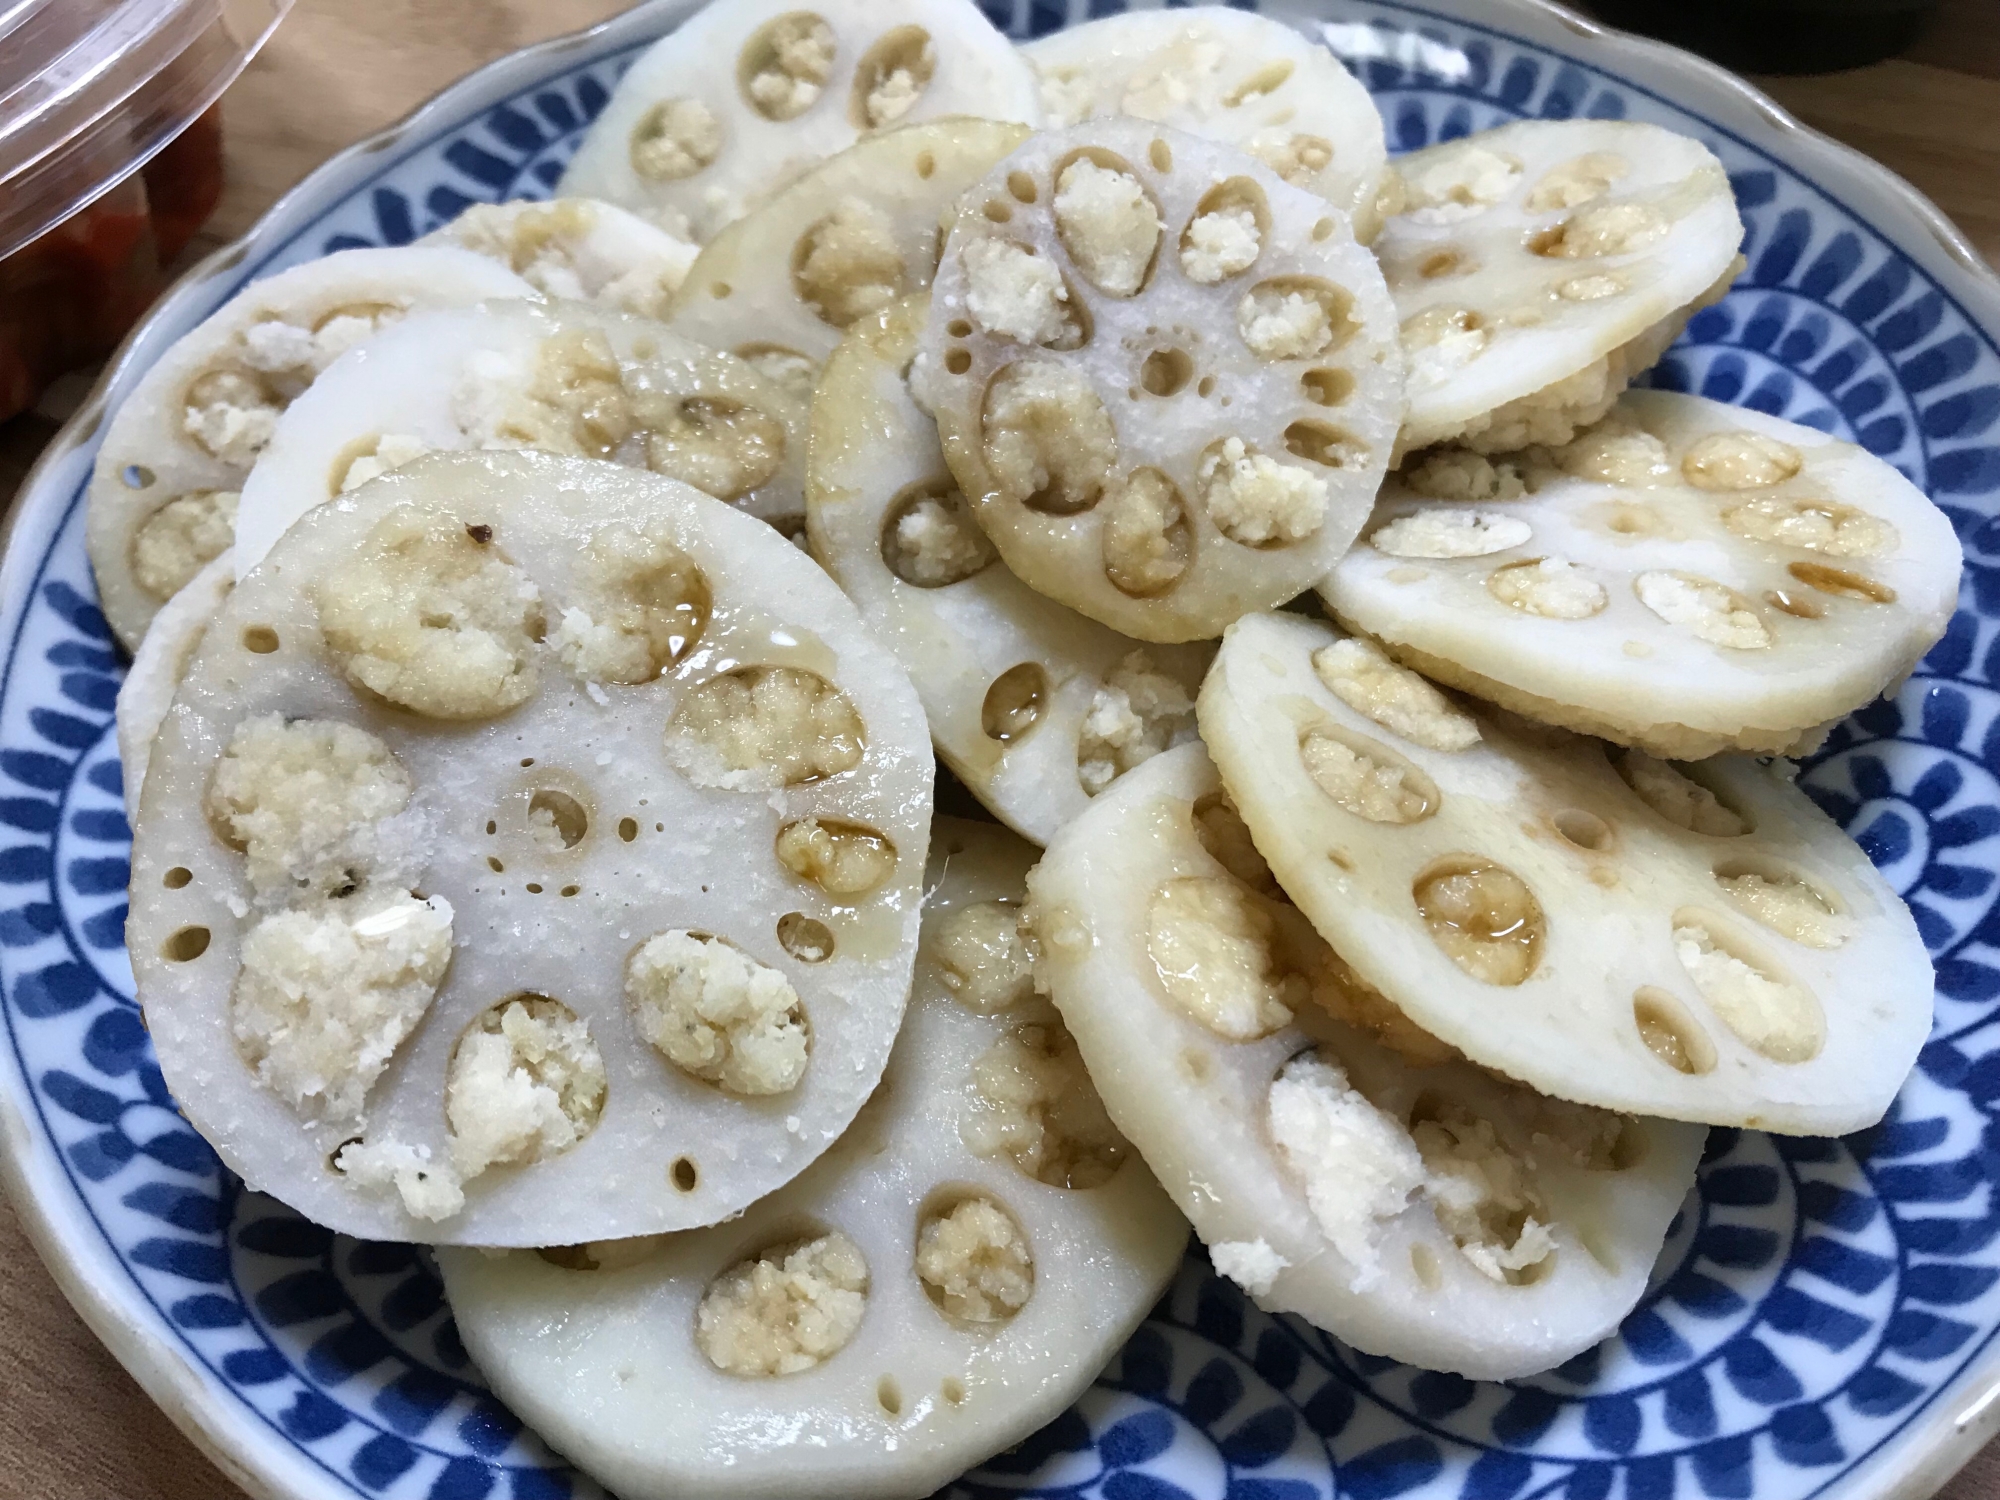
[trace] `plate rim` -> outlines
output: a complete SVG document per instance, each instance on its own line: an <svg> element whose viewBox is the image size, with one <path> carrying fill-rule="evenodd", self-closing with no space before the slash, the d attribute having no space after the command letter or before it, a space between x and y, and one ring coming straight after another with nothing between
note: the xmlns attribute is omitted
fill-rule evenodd
<svg viewBox="0 0 2000 1500"><path fill-rule="evenodd" d="M243 261L274 255L335 196L366 159L387 153L442 115L471 120L488 91L509 92L516 74L540 74L558 59L586 60L660 34L706 0L642 0L638 5L590 26L503 54L443 86L399 118L331 155L280 196L246 231L181 273L123 339L77 409L50 440L22 481L0 529L0 618L18 631L44 558L15 543L23 534L54 534L74 501L55 488L56 470L99 435L111 396L156 359L166 330ZM76 1214L59 1192L46 1201L44 1189L67 1187L48 1160L49 1148L7 1093L0 1090L0 1183L31 1244L76 1314L176 1427L230 1480L256 1500L296 1500L327 1491L294 1448L241 1416L159 1329L137 1314L123 1285L125 1266L85 1235L78 1254ZM1543 47L1534 34L1558 27L1576 60L1626 72L1654 68L1662 83L1643 87L1670 103L1689 86L1734 106L1741 116L1728 127L1750 145L1798 163L1808 180L1869 189L1904 219L1870 226L1900 250L1917 228L1949 258L1966 314L2000 345L2000 275L1930 197L1879 161L1803 122L1752 82L1691 52L1598 22L1552 0L1395 0L1409 11L1501 30L1511 22L1523 31L1514 39ZM2000 1336L1930 1400L1930 1409L1829 1485L1869 1483L1872 1500L1924 1500L2000 1433ZM1316 0L1279 0L1283 19L1311 21ZM1884 1481L1879 1470L1899 1457L1908 1467Z"/></svg>

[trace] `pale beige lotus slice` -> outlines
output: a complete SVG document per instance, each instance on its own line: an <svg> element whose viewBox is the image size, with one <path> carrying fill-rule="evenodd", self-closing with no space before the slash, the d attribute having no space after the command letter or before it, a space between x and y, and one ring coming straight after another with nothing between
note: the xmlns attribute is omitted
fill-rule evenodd
<svg viewBox="0 0 2000 1500"><path fill-rule="evenodd" d="M1410 1057L1334 1015L1375 1023L1381 1010L1270 880L1198 744L1167 752L1125 778L1060 835L1030 879L1030 925L1040 941L1036 977L1060 1009L1112 1117L1207 1242L1212 1260L1270 1311L1294 1312L1366 1352L1483 1379L1510 1379L1552 1367L1609 1335L1640 1297L1671 1220L1691 1186L1704 1130L1559 1103L1474 1067L1406 1028L1399 1040L1424 1044Z"/></svg>
<svg viewBox="0 0 2000 1500"><path fill-rule="evenodd" d="M889 9L871 0L816 0L802 8L786 0L731 0L702 8L641 55L624 75L560 181L560 193L611 200L696 243L705 243L823 159L877 132L953 115L1036 124L1040 118L1033 71L970 0L907 0Z"/></svg>
<svg viewBox="0 0 2000 1500"><path fill-rule="evenodd" d="M136 650L153 615L231 541L235 509L244 480L283 411L341 354L413 311L504 298L535 296L534 287L502 266L458 247L430 246L343 251L254 282L166 351L113 413L96 461L89 490L86 540L105 616L128 649Z"/></svg>
<svg viewBox="0 0 2000 1500"><path fill-rule="evenodd" d="M1051 1005L1032 994L1026 952L1015 925L1032 850L994 826L941 818L933 831L923 939L907 1021L879 1091L838 1144L803 1175L728 1225L650 1240L491 1256L463 1248L438 1255L460 1332L488 1383L559 1451L628 1500L795 1495L862 1500L920 1500L1052 1419L1080 1394L1144 1316L1181 1261L1188 1226L1110 1124Z"/></svg>
<svg viewBox="0 0 2000 1500"><path fill-rule="evenodd" d="M155 616L119 689L114 713L127 816L136 819L153 742L188 666L208 626L233 587L235 578L233 558L227 550L208 562Z"/></svg>
<svg viewBox="0 0 2000 1500"><path fill-rule="evenodd" d="M1407 452L1450 440L1486 453L1567 441L1574 429L1599 419L1633 377L1656 363L1694 311L1720 298L1741 267L1742 225L1723 166L1705 145L1657 126L1620 120L1520 121L1398 158L1406 196L1375 244L1396 303L1408 362L1409 411L1399 448Z"/></svg>
<svg viewBox="0 0 2000 1500"><path fill-rule="evenodd" d="M1789 755L1809 753L1835 722L1906 676L1945 630L1955 607L1963 556L1950 520L1893 467L1852 444L1755 411L1670 392L1630 391L1604 420L1564 446L1493 459L1456 449L1439 450L1390 478L1362 538L1319 587L1332 612L1426 674L1533 717L1678 759L1732 749Z"/></svg>
<svg viewBox="0 0 2000 1500"><path fill-rule="evenodd" d="M506 265L550 298L593 302L642 316L662 319L698 253L697 246L614 204L584 197L471 205L452 221L419 240L418 244L454 244Z"/></svg>
<svg viewBox="0 0 2000 1500"><path fill-rule="evenodd" d="M1131 637L1169 643L1213 636L1238 615L1291 599L1338 561L1361 524L1384 472L1403 408L1394 315L1372 255L1352 240L1345 216L1249 157L1208 140L1123 118L1038 134L960 201L947 241L911 389L937 419L946 457L979 523L1014 573L1037 591Z"/></svg>
<svg viewBox="0 0 2000 1500"><path fill-rule="evenodd" d="M925 315L926 299L915 297L854 328L828 363L815 399L806 514L812 548L906 670L923 699L937 752L976 796L1021 835L1044 844L1119 776L1159 751L1193 736L1193 701L1211 652L1207 646L1144 646L1034 593L1012 575L977 528L945 464L932 420L914 405L904 377Z"/></svg>
<svg viewBox="0 0 2000 1500"><path fill-rule="evenodd" d="M670 479L603 463L538 454L434 454L310 511L238 585L208 631L156 742L135 832L128 940L142 1007L175 1099L232 1170L321 1224L357 1236L496 1246L619 1237L717 1223L791 1179L835 1141L876 1086L901 1019L915 948L934 766L920 706L905 677L823 572L770 528Z"/></svg>
<svg viewBox="0 0 2000 1500"><path fill-rule="evenodd" d="M586 303L509 301L421 314L338 362L282 418L244 486L235 528L238 573L252 569L301 514L347 489L431 451L527 449L611 460L681 480L790 532L802 516L807 414L805 404L737 359L672 333L657 322Z"/></svg>
<svg viewBox="0 0 2000 1500"><path fill-rule="evenodd" d="M1858 847L1787 778L1786 767L1738 755L1680 766L1452 700L1364 640L1294 616L1247 617L1227 636L1199 700L1201 732L1259 848L1292 898L1353 969L1419 1027L1484 1065L1556 1097L1643 1114L1801 1134L1842 1134L1877 1123L1898 1092L1931 1026L1933 970L1908 910Z"/></svg>
<svg viewBox="0 0 2000 1500"><path fill-rule="evenodd" d="M873 134L820 164L708 244L684 284L670 315L676 330L716 348L729 350L796 392L809 396L821 366L849 327L872 318L902 297L927 290L936 268L944 220L958 197L1031 134L1024 126L996 121L955 118Z"/></svg>
<svg viewBox="0 0 2000 1500"><path fill-rule="evenodd" d="M1369 94L1331 51L1291 24L1243 10L1211 5L1169 10L1133 10L1059 30L1022 48L1040 78L1042 101L1051 129L1118 113L1203 136L1255 155L1291 184L1319 194L1351 217L1362 242L1372 240L1395 201L1394 173L1387 171L1382 121Z"/></svg>

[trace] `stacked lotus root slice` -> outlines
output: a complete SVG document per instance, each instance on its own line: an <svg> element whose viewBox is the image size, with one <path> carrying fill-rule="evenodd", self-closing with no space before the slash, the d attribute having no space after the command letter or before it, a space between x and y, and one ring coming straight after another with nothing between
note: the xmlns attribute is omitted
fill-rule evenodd
<svg viewBox="0 0 2000 1500"><path fill-rule="evenodd" d="M1111 16L1014 49L968 0L758 4L703 9L629 68L549 204L479 205L410 248L346 252L260 280L174 346L114 413L91 494L90 543L110 619L136 654L118 717L135 838L129 948L163 1071L190 1118L243 1177L335 1229L435 1243L459 1326L487 1378L555 1446L621 1494L925 1496L1071 1402L1161 1292L1191 1222L1225 1276L1369 1352L1486 1379L1550 1369L1612 1332L1640 1295L1712 1124L1839 1134L1883 1115L1928 1029L1931 968L1906 909L1779 763L1912 669L1950 618L1961 554L1943 515L1879 458L1775 417L1630 385L1738 272L1743 232L1722 166L1702 144L1641 123L1529 120L1390 160L1366 91L1306 32L1221 6ZM933 816L934 754L1008 831Z"/></svg>

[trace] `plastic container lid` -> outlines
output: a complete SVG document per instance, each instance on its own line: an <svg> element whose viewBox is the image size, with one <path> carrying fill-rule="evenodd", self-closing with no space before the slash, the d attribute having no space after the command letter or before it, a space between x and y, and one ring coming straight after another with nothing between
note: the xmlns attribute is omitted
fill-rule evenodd
<svg viewBox="0 0 2000 1500"><path fill-rule="evenodd" d="M0 0L0 257L28 244L135 171L210 106L264 43L293 0Z"/></svg>

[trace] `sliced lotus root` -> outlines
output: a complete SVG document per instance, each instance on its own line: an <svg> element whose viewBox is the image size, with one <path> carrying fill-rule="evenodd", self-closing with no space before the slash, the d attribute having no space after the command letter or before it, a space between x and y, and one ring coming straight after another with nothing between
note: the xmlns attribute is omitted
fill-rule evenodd
<svg viewBox="0 0 2000 1500"><path fill-rule="evenodd" d="M973 522L945 463L932 421L913 403L904 378L926 315L927 299L915 297L855 327L829 362L815 399L807 519L813 549L908 672L923 699L937 752L981 801L1030 840L1044 844L1120 774L1193 733L1193 700L1211 653L1206 645L1144 647L1033 592L1010 573Z"/></svg>
<svg viewBox="0 0 2000 1500"><path fill-rule="evenodd" d="M1744 232L1723 166L1704 145L1654 125L1605 120L1528 120L1455 140L1398 158L1406 199L1374 244L1396 304L1407 361L1409 410L1399 447L1406 452L1449 440L1485 453L1560 442L1603 415L1632 378L1656 362L1694 311L1720 298L1743 264L1736 254Z"/></svg>
<svg viewBox="0 0 2000 1500"><path fill-rule="evenodd" d="M304 511L433 450L527 449L609 460L681 480L786 530L795 530L802 512L808 412L806 405L738 360L671 333L653 321L582 303L513 301L422 314L386 333L355 358L335 365L282 419L242 491L235 552L239 573L248 573Z"/></svg>
<svg viewBox="0 0 2000 1500"><path fill-rule="evenodd" d="M1215 635L1238 615L1290 599L1324 573L1349 545L1380 483L1403 407L1392 310L1373 260L1323 202L1234 151L1182 133L1111 118L1034 137L961 201L950 231L911 388L936 418L948 461L979 523L1017 577L1051 598L1139 640L1186 641Z"/></svg>
<svg viewBox="0 0 2000 1500"><path fill-rule="evenodd" d="M238 497L251 466L266 445L281 414L336 357L412 311L535 294L531 284L485 258L452 246L350 250L299 266L249 286L174 345L151 367L114 413L99 451L89 491L86 540L105 616L128 649L136 650L153 615L231 541Z"/></svg>
<svg viewBox="0 0 2000 1500"><path fill-rule="evenodd" d="M449 223L420 240L420 244L455 244L508 266L548 297L593 302L642 316L662 319L698 253L698 247L614 204L579 196L544 202L528 201L472 205Z"/></svg>
<svg viewBox="0 0 2000 1500"><path fill-rule="evenodd" d="M952 119L873 135L815 167L758 210L732 225L707 245L677 297L671 320L678 331L718 349L728 349L803 396L809 396L821 366L848 328L872 318L900 298L929 288L941 244L940 223L960 196L1030 135L1024 126L986 120Z"/></svg>
<svg viewBox="0 0 2000 1500"><path fill-rule="evenodd" d="M1087 1387L1167 1285L1186 1246L1186 1222L1112 1127L1053 1008L1032 994L1027 950L1015 927L1032 850L993 826L940 819L933 832L921 948L907 1019L879 1092L836 1145L807 1172L724 1227L649 1240L490 1255L454 1249L438 1257L467 1349L498 1395L570 1459L623 1497L782 1495L920 1500L1054 1418Z"/></svg>
<svg viewBox="0 0 2000 1500"><path fill-rule="evenodd" d="M1899 1089L1931 1025L1933 972L1909 912L1860 850L1777 768L1736 756L1680 766L1455 701L1366 641L1295 616L1248 617L1226 639L1199 699L1201 733L1275 877L1348 964L1415 1024L1478 1062L1558 1097L1630 1112L1793 1133L1840 1135L1876 1123Z"/></svg>
<svg viewBox="0 0 2000 1500"><path fill-rule="evenodd" d="M560 184L560 192L605 199L636 211L682 237L704 244L820 160L875 132L948 116L1038 123L1033 71L970 0L905 0L889 14L870 0L820 0L806 8L789 8L785 0L734 0L699 10L633 62L586 136Z"/></svg>
<svg viewBox="0 0 2000 1500"><path fill-rule="evenodd" d="M1704 1130L1553 1101L1468 1064L1426 1037L1413 1057L1370 1034L1388 1007L1348 970L1270 881L1200 745L1160 755L1112 789L1060 835L1030 879L1029 923L1039 942L1036 978L1060 1009L1111 1116L1207 1242L1214 1264L1270 1311L1294 1312L1367 1352L1483 1379L1508 1379L1552 1367L1610 1334L1635 1303L1694 1174Z"/></svg>
<svg viewBox="0 0 2000 1500"><path fill-rule="evenodd" d="M1353 218L1357 238L1371 241L1394 204L1394 174L1387 171L1382 121L1368 92L1329 50L1283 22L1225 6L1199 6L1185 9L1130 11L1058 31L1022 48L1040 78L1042 104L1051 129L1120 114L1202 136L1251 154L1292 185L1318 194Z"/></svg>
<svg viewBox="0 0 2000 1500"><path fill-rule="evenodd" d="M535 454L436 454L309 512L237 586L207 634L156 743L134 845L129 947L151 1034L175 1098L233 1171L321 1224L357 1236L503 1246L639 1234L717 1223L793 1177L836 1139L876 1085L899 1023L913 961L934 764L916 695L830 579L773 530L672 480L599 462Z"/></svg>
<svg viewBox="0 0 2000 1500"><path fill-rule="evenodd" d="M1793 756L1811 751L1836 721L1909 673L1946 628L1956 604L1962 549L1948 519L1894 468L1853 445L1755 411L1668 392L1632 391L1607 418L1564 445L1494 460L1458 449L1437 450L1390 480L1361 540L1319 587L1332 612L1426 674L1530 716L1674 758L1694 759L1732 748Z"/></svg>
<svg viewBox="0 0 2000 1500"><path fill-rule="evenodd" d="M226 550L208 563L155 616L118 691L115 718L127 816L137 817L153 742L204 633L235 583L233 556Z"/></svg>

